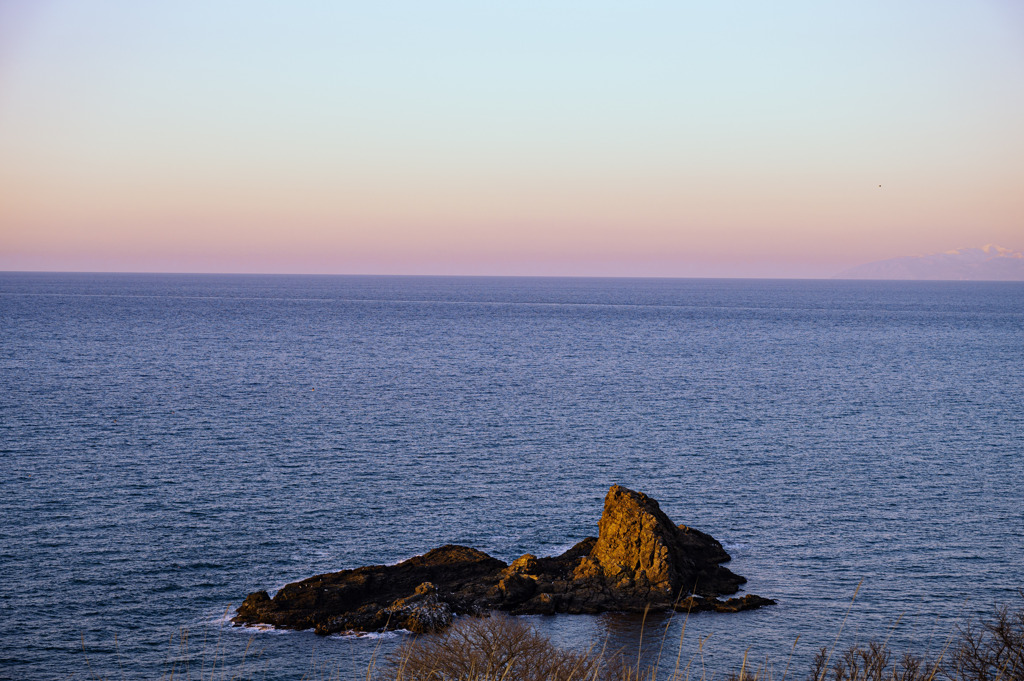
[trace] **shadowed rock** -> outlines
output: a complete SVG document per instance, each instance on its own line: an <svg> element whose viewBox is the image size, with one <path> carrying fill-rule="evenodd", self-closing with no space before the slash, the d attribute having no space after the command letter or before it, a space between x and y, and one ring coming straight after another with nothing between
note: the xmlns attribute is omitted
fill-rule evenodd
<svg viewBox="0 0 1024 681"><path fill-rule="evenodd" d="M233 622L249 624L261 623L291 629L313 629L323 634L345 631L376 631L386 629L407 629L414 632L432 631L446 627L454 613L475 612L474 604L482 600L495 575L506 567L505 563L475 549L453 545L446 545L396 565L389 566L377 565L320 575L286 585L271 599L265 590L250 594L238 610Z"/></svg>
<svg viewBox="0 0 1024 681"><path fill-rule="evenodd" d="M716 539L694 529L673 524L653 499L615 484L607 493L597 538L586 538L559 557L539 558L527 553L509 565L474 549L449 544L393 566L371 566L320 575L285 586L271 599L265 590L248 595L232 621L238 624L268 624L283 628L314 629L319 634L404 628L417 633L444 629L457 614L475 614L497 609L519 614L594 613L609 611L641 611L645 608L731 612L756 608L775 601L752 595L720 601L716 596L734 594L746 580L720 565L731 558Z"/></svg>

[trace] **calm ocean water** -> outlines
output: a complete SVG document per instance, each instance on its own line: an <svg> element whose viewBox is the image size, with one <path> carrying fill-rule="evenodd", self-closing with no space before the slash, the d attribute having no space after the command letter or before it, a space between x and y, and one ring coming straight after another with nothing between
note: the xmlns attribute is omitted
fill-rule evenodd
<svg viewBox="0 0 1024 681"><path fill-rule="evenodd" d="M0 675L14 679L158 678L175 664L238 669L248 644L246 667L274 679L298 679L314 668L357 678L375 651L383 656L405 637L321 639L308 632L257 634L223 625L223 615L249 592L332 570L397 561L447 542L469 544L508 561L527 551L548 556L595 532L604 492L616 482L656 497L670 517L722 539L751 592L776 598L779 606L739 615L701 614L690 618L682 648L684 666L705 636L703 668L719 677L749 655L782 668L791 650L799 679L815 649L836 639L857 585L863 583L840 637L843 644L887 635L895 647L937 650L956 622L1015 599L1024 577L1024 284L811 281L113 275L6 273L0 280ZM539 629L567 646L633 646L640 634L638 617L530 617ZM651 616L645 640L667 636L674 657L683 619Z"/></svg>

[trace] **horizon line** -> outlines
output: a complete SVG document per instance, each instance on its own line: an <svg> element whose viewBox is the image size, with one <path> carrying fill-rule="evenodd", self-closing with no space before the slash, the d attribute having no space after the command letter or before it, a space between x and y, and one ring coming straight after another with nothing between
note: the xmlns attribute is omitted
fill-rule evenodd
<svg viewBox="0 0 1024 681"><path fill-rule="evenodd" d="M828 277L802 277L798 276L784 277L767 276L753 277L729 276L663 276L617 275L553 274L454 274L368 273L288 272L270 272L154 271L116 270L0 270L0 275L17 274L112 275L191 276L232 276L295 277L406 278L425 278L442 279L446 278L499 279L585 279L606 280L610 279L629 280L696 280L713 281L724 280L747 281L839 281L862 282L938 282L961 283L1024 283L1024 280L976 279L914 279L854 278L835 275Z"/></svg>

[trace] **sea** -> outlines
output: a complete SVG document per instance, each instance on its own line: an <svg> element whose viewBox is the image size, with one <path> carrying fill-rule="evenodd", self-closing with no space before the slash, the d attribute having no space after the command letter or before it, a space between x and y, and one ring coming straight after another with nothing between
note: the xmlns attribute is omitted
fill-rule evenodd
<svg viewBox="0 0 1024 681"><path fill-rule="evenodd" d="M695 679L723 679L742 665L772 669L773 678L806 679L813 654L879 639L895 650L938 656L959 627L1001 605L1024 605L1024 283L765 280L2 273L0 291L0 679L359 679L413 638L407 633L318 637L312 633L232 627L228 619L247 594L321 573L372 564L392 564L447 543L467 544L508 562L522 554L555 555L596 532L605 493L615 483L651 495L672 520L709 532L724 544L748 592L776 599L778 605L744 613L556 615L523 618L559 646L640 656L668 679L675 668Z"/></svg>

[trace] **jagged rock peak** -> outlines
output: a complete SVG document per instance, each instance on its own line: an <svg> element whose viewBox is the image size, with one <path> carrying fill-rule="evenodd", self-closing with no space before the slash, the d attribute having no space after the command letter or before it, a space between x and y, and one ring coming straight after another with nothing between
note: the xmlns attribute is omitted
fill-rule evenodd
<svg viewBox="0 0 1024 681"><path fill-rule="evenodd" d="M673 563L670 547L675 540L678 529L660 508L658 503L646 495L614 484L607 493L599 526L598 540L590 556L601 566L606 577L613 578L619 575L626 575L634 581L657 591L671 592L679 583L678 571Z"/></svg>
<svg viewBox="0 0 1024 681"><path fill-rule="evenodd" d="M614 484L607 493L599 526L599 537L589 557L598 565L610 587L640 596L646 594L650 599L676 597L682 592L692 592L710 595L735 593L745 580L717 564L731 559L720 543L709 535L683 525L676 526L661 509L658 502L646 495Z"/></svg>

